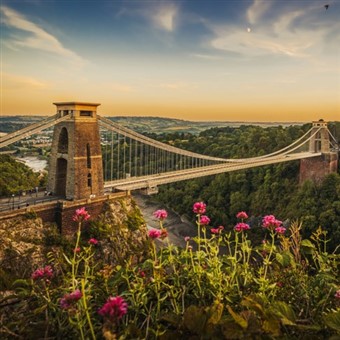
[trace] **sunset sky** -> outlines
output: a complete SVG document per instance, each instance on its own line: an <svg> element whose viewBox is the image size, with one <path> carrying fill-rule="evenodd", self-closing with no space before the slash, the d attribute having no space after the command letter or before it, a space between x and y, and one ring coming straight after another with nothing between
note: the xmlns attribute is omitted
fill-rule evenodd
<svg viewBox="0 0 340 340"><path fill-rule="evenodd" d="M340 120L340 0L283 0L190 0L184 1L102 0L1 0L1 115L50 115L55 113L54 101L81 101L101 103L98 111L101 115L156 116L194 120L252 121L309 121L321 118L328 120Z"/></svg>

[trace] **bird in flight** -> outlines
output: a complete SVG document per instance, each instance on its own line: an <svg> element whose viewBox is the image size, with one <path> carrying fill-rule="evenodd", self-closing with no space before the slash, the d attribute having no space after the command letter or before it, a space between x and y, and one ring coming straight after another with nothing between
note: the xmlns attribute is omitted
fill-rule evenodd
<svg viewBox="0 0 340 340"><path fill-rule="evenodd" d="M329 4L325 4L327 5L324 5L324 6L327 11L330 5Z"/></svg>

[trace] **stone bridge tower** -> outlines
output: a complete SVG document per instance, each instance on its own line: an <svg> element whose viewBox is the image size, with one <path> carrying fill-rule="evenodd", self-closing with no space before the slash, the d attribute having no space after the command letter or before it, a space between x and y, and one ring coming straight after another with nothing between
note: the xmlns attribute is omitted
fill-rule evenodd
<svg viewBox="0 0 340 340"><path fill-rule="evenodd" d="M97 108L100 104L93 103L73 102L62 102L53 104L57 106L57 119L67 115L71 118L55 125L53 137L49 168L48 191L54 192L52 193L70 200L76 200L104 195L103 179L102 158L99 129L97 118Z"/></svg>
<svg viewBox="0 0 340 340"><path fill-rule="evenodd" d="M338 162L338 150L331 150L330 143L330 139L329 132L327 126L327 122L321 120L313 122L311 134L313 136L310 140L309 147L309 152L314 153L321 153L320 156L311 158L301 159L300 164L300 183L304 182L305 180L309 179L313 181L318 184L322 181L325 176L333 172L337 172ZM314 133L319 130L316 134Z"/></svg>

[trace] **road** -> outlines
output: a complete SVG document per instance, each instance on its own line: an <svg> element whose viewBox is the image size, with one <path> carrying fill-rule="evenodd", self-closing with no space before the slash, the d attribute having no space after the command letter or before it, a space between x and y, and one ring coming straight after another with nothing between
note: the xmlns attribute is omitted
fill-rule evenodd
<svg viewBox="0 0 340 340"><path fill-rule="evenodd" d="M0 198L0 212L2 212L14 210L36 205L36 204L40 204L46 202L58 200L61 198L58 196L46 196L44 191L39 191L38 193L34 192L35 193L28 193L25 195L16 195L8 197Z"/></svg>

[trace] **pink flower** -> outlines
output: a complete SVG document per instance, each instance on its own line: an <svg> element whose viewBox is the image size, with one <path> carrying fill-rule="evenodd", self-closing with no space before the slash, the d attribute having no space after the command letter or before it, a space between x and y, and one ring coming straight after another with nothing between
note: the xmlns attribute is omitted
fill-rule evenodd
<svg viewBox="0 0 340 340"><path fill-rule="evenodd" d="M74 253L79 253L81 250L81 248L79 247L75 248L74 249Z"/></svg>
<svg viewBox="0 0 340 340"><path fill-rule="evenodd" d="M206 204L203 202L196 202L193 206L193 212L197 214L204 214L206 211Z"/></svg>
<svg viewBox="0 0 340 340"><path fill-rule="evenodd" d="M209 225L210 221L210 218L208 216L204 215L203 214L200 218L200 224L203 225Z"/></svg>
<svg viewBox="0 0 340 340"><path fill-rule="evenodd" d="M224 228L225 227L220 228L220 227L216 228L212 228L210 229L211 233L216 234L220 234L221 232Z"/></svg>
<svg viewBox="0 0 340 340"><path fill-rule="evenodd" d="M187 236L184 238L185 242L189 242L191 238L188 236Z"/></svg>
<svg viewBox="0 0 340 340"><path fill-rule="evenodd" d="M94 238L91 238L88 242L89 244L96 245L98 244L98 240Z"/></svg>
<svg viewBox="0 0 340 340"><path fill-rule="evenodd" d="M212 228L210 229L211 233L215 234L219 234L220 233L220 229L216 228Z"/></svg>
<svg viewBox="0 0 340 340"><path fill-rule="evenodd" d="M247 213L243 211L239 212L238 212L236 216L238 219L247 219L248 217Z"/></svg>
<svg viewBox="0 0 340 340"><path fill-rule="evenodd" d="M249 230L250 228L251 227L247 224L242 222L238 223L237 223L234 228L235 231L237 232L241 232L245 230Z"/></svg>
<svg viewBox="0 0 340 340"><path fill-rule="evenodd" d="M139 273L140 277L144 278L146 276L145 272L141 270L141 268L138 269L138 275Z"/></svg>
<svg viewBox="0 0 340 340"><path fill-rule="evenodd" d="M98 313L103 316L106 317L112 321L121 319L127 312L128 305L127 304L123 298L119 296L115 296L117 297L109 297L106 303L99 309Z"/></svg>
<svg viewBox="0 0 340 340"><path fill-rule="evenodd" d="M161 230L155 229L150 229L148 233L148 236L153 239L161 238L160 237L162 233Z"/></svg>
<svg viewBox="0 0 340 340"><path fill-rule="evenodd" d="M53 276L53 272L52 267L48 265L43 268L39 268L33 272L31 277L32 277L33 280L43 279L47 280L51 278Z"/></svg>
<svg viewBox="0 0 340 340"><path fill-rule="evenodd" d="M75 215L73 217L73 221L79 222L86 221L90 218L90 216L86 210L85 211L85 207L83 207L81 208L76 210Z"/></svg>
<svg viewBox="0 0 340 340"><path fill-rule="evenodd" d="M265 215L262 221L262 226L265 228L276 227L280 227L282 223L282 221L276 219L274 215Z"/></svg>
<svg viewBox="0 0 340 340"><path fill-rule="evenodd" d="M278 234L284 234L286 230L287 229L281 226L278 227L276 227L275 230Z"/></svg>
<svg viewBox="0 0 340 340"><path fill-rule="evenodd" d="M81 291L78 289L73 292L69 294L65 294L60 300L60 304L62 309L67 309L69 308L79 300L80 300L83 295Z"/></svg>
<svg viewBox="0 0 340 340"><path fill-rule="evenodd" d="M337 290L334 296L336 297L334 298L340 299L340 289L338 290Z"/></svg>
<svg viewBox="0 0 340 340"><path fill-rule="evenodd" d="M167 218L168 214L166 210L158 210L153 213L154 217L155 217L160 220L163 220Z"/></svg>

